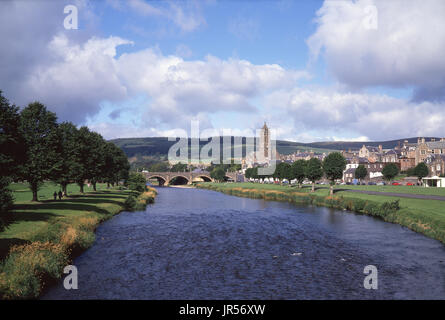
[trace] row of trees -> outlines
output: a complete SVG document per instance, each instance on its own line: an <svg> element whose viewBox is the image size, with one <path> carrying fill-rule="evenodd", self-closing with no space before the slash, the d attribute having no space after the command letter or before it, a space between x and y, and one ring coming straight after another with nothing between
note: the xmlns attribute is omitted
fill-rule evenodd
<svg viewBox="0 0 445 320"><path fill-rule="evenodd" d="M2 212L12 203L12 197L7 188L11 181L26 181L31 189L33 202L38 200L38 191L44 181L51 180L61 185L62 190L66 193L68 184L74 182L78 184L82 193L86 179L90 182L96 191L96 182L105 182L113 185L122 179L127 179L130 167L126 156L122 150L112 143L104 140L101 135L90 130L85 126L78 129L75 125L69 122L58 123L56 114L47 110L45 106L38 102L31 103L20 111L18 107L10 104L7 99L3 97L0 90L0 174L1 178L0 193L6 199L2 199Z"/></svg>
<svg viewBox="0 0 445 320"><path fill-rule="evenodd" d="M324 176L331 181L331 193L333 193L332 185L336 182L334 181L343 177L343 172L346 167L346 160L338 151L330 154L322 161L317 158L312 158L309 160L300 160L296 161L291 164L283 162L278 164L274 173L270 176L261 176L263 178L274 178L292 180L296 179L300 186L300 188L305 178L312 182L312 191L315 191L315 183ZM248 168L245 173L246 178L252 178L257 179L261 177L258 175L258 168Z"/></svg>

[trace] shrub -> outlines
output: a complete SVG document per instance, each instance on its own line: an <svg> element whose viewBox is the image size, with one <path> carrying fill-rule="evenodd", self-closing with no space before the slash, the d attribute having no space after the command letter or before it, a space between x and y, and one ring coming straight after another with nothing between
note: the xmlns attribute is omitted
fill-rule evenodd
<svg viewBox="0 0 445 320"><path fill-rule="evenodd" d="M379 205L372 202L367 202L363 210L363 212L369 215L374 216L381 216L380 206Z"/></svg>
<svg viewBox="0 0 445 320"><path fill-rule="evenodd" d="M399 210L400 210L399 200L394 200L396 201L389 201L385 202L381 205L381 209L385 214L394 213Z"/></svg>
<svg viewBox="0 0 445 320"><path fill-rule="evenodd" d="M134 210L136 208L137 204L136 198L132 195L128 196L124 203L125 208L128 210Z"/></svg>
<svg viewBox="0 0 445 320"><path fill-rule="evenodd" d="M361 199L354 199L352 205L352 209L357 212L361 212L365 209L366 203L366 201Z"/></svg>

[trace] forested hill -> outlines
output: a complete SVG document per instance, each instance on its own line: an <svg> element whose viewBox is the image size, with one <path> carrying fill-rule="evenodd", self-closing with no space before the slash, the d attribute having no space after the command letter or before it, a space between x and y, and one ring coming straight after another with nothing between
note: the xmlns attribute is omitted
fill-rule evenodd
<svg viewBox="0 0 445 320"><path fill-rule="evenodd" d="M277 149L280 154L290 154L297 151L307 151L312 150L319 153L337 150L359 149L364 144L370 146L377 146L382 145L384 149L388 149L393 148L399 144L403 144L404 140L407 140L411 143L417 143L417 137L412 138L387 141L361 142L353 142L333 141L306 143L295 142L282 140L277 140ZM121 148L122 148L128 157L141 156L152 156L156 155L163 156L167 155L169 148L176 142L172 141L168 141L168 137L148 137L146 138L122 138L111 140L114 143ZM234 138L231 137L232 144L231 149L238 148L241 146L234 146ZM246 139L243 137L242 144L243 151L245 151L245 147ZM200 148L207 143L207 141L200 141ZM431 139L427 137L427 142Z"/></svg>

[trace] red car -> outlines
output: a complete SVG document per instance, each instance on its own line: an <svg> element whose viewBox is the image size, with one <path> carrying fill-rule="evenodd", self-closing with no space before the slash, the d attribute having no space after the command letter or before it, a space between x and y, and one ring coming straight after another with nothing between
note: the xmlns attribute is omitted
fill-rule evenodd
<svg viewBox="0 0 445 320"><path fill-rule="evenodd" d="M414 184L412 183L407 183L406 186L414 186Z"/></svg>
<svg viewBox="0 0 445 320"><path fill-rule="evenodd" d="M397 182L393 182L392 185L395 186L400 186L401 184Z"/></svg>

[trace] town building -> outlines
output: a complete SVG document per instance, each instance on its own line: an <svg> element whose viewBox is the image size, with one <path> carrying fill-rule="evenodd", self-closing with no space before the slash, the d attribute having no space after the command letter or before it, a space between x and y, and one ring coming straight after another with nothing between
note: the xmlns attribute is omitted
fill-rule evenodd
<svg viewBox="0 0 445 320"><path fill-rule="evenodd" d="M429 174L430 177L435 176L444 176L445 174L445 154L429 154L425 160L425 164L428 166Z"/></svg>
<svg viewBox="0 0 445 320"><path fill-rule="evenodd" d="M432 138L431 140L427 142L425 138L419 138L418 141L415 155L415 159L416 165L420 163L421 162L425 162L426 159L429 155L434 154L445 154L445 138L443 138L438 141L435 140L437 139Z"/></svg>

